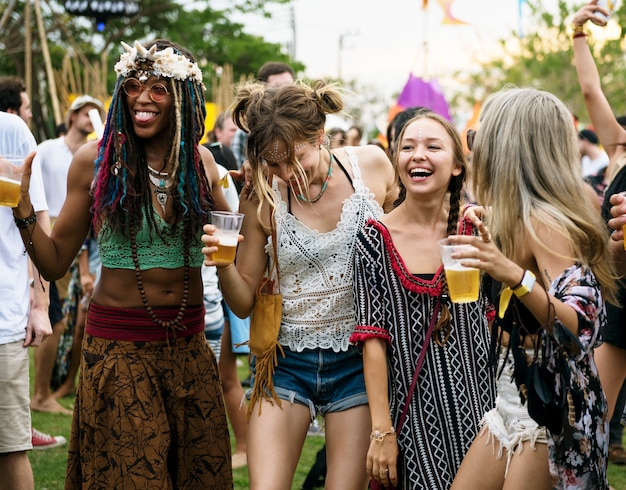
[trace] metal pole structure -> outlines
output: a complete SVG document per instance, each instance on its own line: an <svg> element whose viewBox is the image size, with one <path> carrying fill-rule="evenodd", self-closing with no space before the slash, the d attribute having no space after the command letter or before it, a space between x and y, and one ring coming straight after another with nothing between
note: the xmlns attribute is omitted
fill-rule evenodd
<svg viewBox="0 0 626 490"><path fill-rule="evenodd" d="M34 0L35 14L41 43L49 89L55 122L55 124L60 124L63 120L60 109L54 74L52 67L45 29L39 0Z"/></svg>

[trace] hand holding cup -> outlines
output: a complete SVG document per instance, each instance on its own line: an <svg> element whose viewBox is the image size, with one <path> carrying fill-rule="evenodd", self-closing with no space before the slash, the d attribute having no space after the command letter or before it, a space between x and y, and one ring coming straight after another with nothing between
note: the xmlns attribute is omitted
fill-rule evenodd
<svg viewBox="0 0 626 490"><path fill-rule="evenodd" d="M476 268L468 267L461 265L462 260L452 256L457 253L474 249L473 245L465 244L457 244L453 242L448 238L438 241L440 249L451 301L455 303L465 303L477 301L479 297L479 284L480 270Z"/></svg>
<svg viewBox="0 0 626 490"><path fill-rule="evenodd" d="M237 246L239 239L239 234L243 221L244 214L235 212L211 211L211 223L213 230L211 244L208 239L203 238L203 241L209 245L217 248L217 250L209 252L210 257L209 260L218 267L225 267L231 265L235 259Z"/></svg>
<svg viewBox="0 0 626 490"><path fill-rule="evenodd" d="M24 169L24 165L25 157L18 155L0 155L0 206L17 207L19 201L22 177Z"/></svg>

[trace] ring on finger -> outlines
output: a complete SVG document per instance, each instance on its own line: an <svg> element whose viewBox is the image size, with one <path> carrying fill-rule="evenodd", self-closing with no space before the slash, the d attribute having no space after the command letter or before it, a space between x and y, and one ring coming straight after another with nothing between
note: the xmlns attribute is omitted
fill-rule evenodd
<svg viewBox="0 0 626 490"><path fill-rule="evenodd" d="M481 234L481 237L484 242L487 243L491 242L492 239L491 235L492 234L488 232L484 234Z"/></svg>

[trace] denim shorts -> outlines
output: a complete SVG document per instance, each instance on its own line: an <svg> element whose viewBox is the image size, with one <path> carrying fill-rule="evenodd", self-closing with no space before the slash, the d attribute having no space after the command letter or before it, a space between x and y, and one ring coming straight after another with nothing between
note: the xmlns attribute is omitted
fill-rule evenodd
<svg viewBox="0 0 626 490"><path fill-rule="evenodd" d="M309 407L312 420L318 413L325 415L330 412L339 412L368 403L364 379L362 353L355 347L351 345L347 351L336 352L325 349L307 349L301 352L297 352L284 347L285 358L278 352L278 362L273 379L275 391L278 397L291 403L299 403ZM252 361L253 376L251 380L254 384L255 357ZM249 400L250 389L246 394Z"/></svg>

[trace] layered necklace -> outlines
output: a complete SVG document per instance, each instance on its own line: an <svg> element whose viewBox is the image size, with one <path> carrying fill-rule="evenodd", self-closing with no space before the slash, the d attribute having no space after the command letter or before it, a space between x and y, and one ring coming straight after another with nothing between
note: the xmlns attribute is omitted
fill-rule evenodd
<svg viewBox="0 0 626 490"><path fill-rule="evenodd" d="M310 204L317 202L321 198L327 187L330 178L332 174L332 168L334 160L334 156L330 150L328 150L330 156L329 159L329 168L325 179L323 183L320 191L317 196L312 199L307 198L300 193L297 193L296 196L300 200Z"/></svg>
<svg viewBox="0 0 626 490"><path fill-rule="evenodd" d="M154 190L157 200L163 211L165 213L167 201L170 194L169 188L172 186L172 180L168 178L170 173L166 172L160 172L148 165L149 177L150 180L154 186Z"/></svg>

